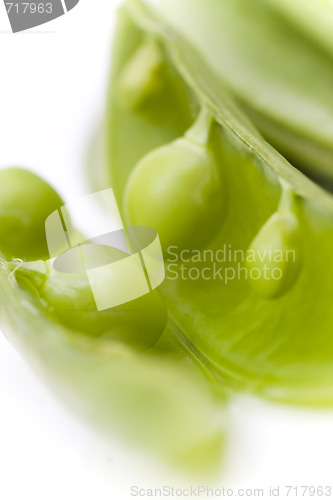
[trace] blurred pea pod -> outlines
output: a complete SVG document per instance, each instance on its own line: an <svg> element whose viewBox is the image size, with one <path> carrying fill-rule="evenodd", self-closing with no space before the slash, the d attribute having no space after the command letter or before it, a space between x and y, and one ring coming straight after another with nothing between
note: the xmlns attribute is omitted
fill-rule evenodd
<svg viewBox="0 0 333 500"><path fill-rule="evenodd" d="M332 92L333 76L332 27L333 7L331 2L320 0L290 1L285 0L162 0L163 16L195 46L217 75L232 90L264 136L293 163L326 186L332 187L333 171L333 96Z"/></svg>
<svg viewBox="0 0 333 500"><path fill-rule="evenodd" d="M302 30L306 36L312 37L315 42L320 44L333 55L333 6L331 0L295 0L291 2L287 0L264 0L266 3L271 5L289 21Z"/></svg>
<svg viewBox="0 0 333 500"><path fill-rule="evenodd" d="M106 169L128 222L153 225L158 232L164 247L168 275L161 290L167 301L170 324L203 359L235 387L256 392L268 398L296 403L325 405L333 403L332 338L333 315L331 307L333 272L331 261L333 245L333 198L294 168L264 140L237 106L220 80L199 55L169 23L163 21L161 13L138 1L130 1L120 12L113 57L113 65L106 121L107 159L101 167ZM222 39L234 27L226 22L225 31L220 24L220 15L228 5L227 14L238 15L240 24L254 8L253 2L194 2L198 9L186 2L169 3L169 16L180 31L196 29L203 36L196 39L209 63L213 59L206 46L208 39L215 58L230 47L236 52L243 45L254 49L257 31L252 29L249 41L247 28L235 41L235 46ZM159 75L165 82L151 86L156 74L151 64L136 65L135 61L148 39L163 56L164 65L158 57ZM125 106L123 85L133 67L131 98ZM228 276L216 273L217 257L225 251ZM182 276L184 248L186 253L185 265L195 267L196 279ZM260 266L269 270L267 275L257 276L254 270ZM279 255L272 270L272 259L267 257L270 251ZM136 80L140 99L132 99ZM238 258L228 259L228 251L237 251ZM277 107L281 102L267 100ZM317 134L328 132L323 127ZM252 89L248 79L245 87ZM212 24L209 31L206 19ZM189 13L186 23L183 16Z"/></svg>
<svg viewBox="0 0 333 500"><path fill-rule="evenodd" d="M0 197L1 220L8 233L2 229L0 246L16 258L7 260L0 253L0 310L1 326L10 341L20 350L66 402L103 430L119 433L128 443L138 445L190 473L209 475L218 470L223 449L224 433L223 408L226 394L224 389L214 392L212 374L166 326L167 313L164 301L158 289L120 306L98 312L86 273L64 273L56 271L53 260L22 261L28 249L40 260L46 253L45 218L63 203L51 187L32 173L22 169L0 170L1 191L6 194ZM104 280L102 293L107 296L120 283L114 283L111 275L109 280Z"/></svg>

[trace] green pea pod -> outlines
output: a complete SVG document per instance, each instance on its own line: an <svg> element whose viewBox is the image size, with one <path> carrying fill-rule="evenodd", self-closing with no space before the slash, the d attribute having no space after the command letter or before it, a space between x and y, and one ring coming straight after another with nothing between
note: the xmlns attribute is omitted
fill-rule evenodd
<svg viewBox="0 0 333 500"><path fill-rule="evenodd" d="M332 336L333 314L331 306L333 274L331 259L333 247L333 198L294 168L263 139L231 97L221 81L200 56L169 23L162 20L161 14L139 1L130 1L120 11L114 49L114 59L106 121L107 152L110 180L129 223L135 217L142 223L152 221L166 243L164 247L167 275L162 290L167 302L170 324L176 334L214 374L218 373L235 387L256 392L268 398L300 404L332 405L333 401L333 340ZM122 105L119 99L119 89L126 69L142 44L152 37L163 55L168 84L163 86L158 99L154 91L151 102L145 95L146 109ZM250 12L254 2L217 2L205 0L200 10L200 1L196 1L186 24L190 33L194 25L203 36L198 38L209 62L213 56L207 55L206 37L216 58L226 50L223 41L230 31L227 16L225 30L220 25L220 13L235 15L241 7ZM244 44L251 50L258 44L256 29L247 40L248 27L234 48L235 56L225 61L237 65L238 48ZM183 23L182 13L189 12L189 2L172 2L173 14ZM265 276L262 272L267 262L274 266L273 274ZM319 136L333 126L328 119L328 127L317 130ZM194 185L188 172L191 168L198 181ZM280 107L280 100L268 99L272 106ZM216 206L217 191L224 202ZM219 216L209 207L212 200ZM201 110L210 120L202 120ZM205 19L212 23L209 31ZM255 98L263 98L259 90ZM308 124L295 115L307 128ZM259 22L260 31L265 23ZM138 82L145 81L141 74Z"/></svg>
<svg viewBox="0 0 333 500"><path fill-rule="evenodd" d="M51 187L32 173L21 169L8 169L0 172L1 184L0 208L1 218L8 232L1 229L0 248L13 251L16 258L9 262L0 253L0 320L9 340L23 353L66 401L101 428L119 433L131 443L139 444L185 470L205 475L212 474L218 467L223 446L224 422L221 414L226 394L224 388L214 392L215 383L210 372L172 332L168 333L166 305L158 289L118 306L98 311L88 276L79 265L76 272L60 272L54 264L54 260L25 262L21 259L30 252L43 256L47 250L44 225L50 211L63 203ZM109 297L111 292L119 286L119 281L115 281L111 269L99 283L100 296ZM124 281L133 284L133 266L123 268ZM70 260L74 265L74 254L81 263L82 247L71 249ZM107 253L116 259L124 257L124 251L109 248Z"/></svg>
<svg viewBox="0 0 333 500"><path fill-rule="evenodd" d="M306 36L312 37L315 42L320 44L333 55L333 6L331 0L295 0L291 2L287 0L265 0L265 2L273 6L277 12L285 16L288 21L292 22L295 26L303 31Z"/></svg>
<svg viewBox="0 0 333 500"><path fill-rule="evenodd" d="M294 163L311 176L331 187L333 176L333 103L332 84L333 80L332 35L332 5L322 0L296 1L290 0L163 0L163 15L172 25L191 41L218 76L235 94L258 128L271 143ZM330 53L314 42L313 32L317 39L324 39L330 47ZM294 26L298 21L307 27L302 31ZM276 8L288 14L288 20L277 13ZM288 22L293 17L294 24Z"/></svg>
<svg viewBox="0 0 333 500"><path fill-rule="evenodd" d="M128 343L108 337L89 335L82 329L79 320L76 328L67 326L59 318L50 304L37 293L32 293L32 289L42 290L50 278L45 275L45 263L23 264L20 268L0 258L0 303L1 323L7 337L25 356L65 402L102 430L119 434L130 444L134 443L191 473L212 474L218 467L221 456L224 423L221 417L221 397L219 406L213 397L206 381L190 361L186 360L188 354L179 349L179 342L168 337L168 354L153 350L140 353ZM109 331L120 329L119 320L112 321L112 314L108 323ZM179 351L177 356L170 354L174 350ZM122 317L122 325L126 324L126 318ZM96 313L95 322L100 321Z"/></svg>

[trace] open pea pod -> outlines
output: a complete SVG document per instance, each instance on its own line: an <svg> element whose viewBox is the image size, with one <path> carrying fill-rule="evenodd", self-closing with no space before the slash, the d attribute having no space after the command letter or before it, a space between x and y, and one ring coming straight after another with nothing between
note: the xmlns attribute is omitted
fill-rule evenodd
<svg viewBox="0 0 333 500"><path fill-rule="evenodd" d="M226 397L224 388L214 392L215 384L205 366L169 331L165 302L157 287L138 293L136 286L138 280L133 276L139 269L137 259L119 248L92 243L72 225L71 216L66 212L66 224L61 222L59 209L65 209L63 202L51 186L31 172L16 167L0 170L0 270L0 324L9 339L73 408L104 429L119 433L131 443L136 443L189 471L204 474L212 473L218 466L223 446L224 422L221 413ZM115 271L115 266L119 261L122 273ZM53 259L43 260L49 251Z"/></svg>
<svg viewBox="0 0 333 500"><path fill-rule="evenodd" d="M332 95L333 67L333 55L313 40L323 39L332 47L332 4L323 0L296 1L264 0L162 0L162 11L165 18L195 46L217 75L233 91L262 133L276 148L307 173L327 185L333 179L333 99ZM306 24L308 29L299 30L299 23ZM288 19L278 13L277 9L287 14Z"/></svg>
<svg viewBox="0 0 333 500"><path fill-rule="evenodd" d="M121 329L116 312L109 311L108 335L97 335L100 320L96 311L95 321L91 322L87 313L80 311L88 323L97 325L89 333L80 329L80 325L71 328L59 317L55 308L40 295L46 282L57 294L57 284L52 282L52 276L45 275L45 262L13 264L0 258L0 304L1 326L10 342L19 349L64 401L74 409L102 430L118 434L130 444L134 443L191 473L212 474L218 467L223 446L224 424L221 408L212 396L206 381L180 347L178 356L172 355L172 351L178 343L168 336L168 349L164 348L164 354L151 351L140 352L130 344L111 338ZM126 318L122 317L122 325L126 324ZM66 298L73 296L72 289ZM140 334L144 337L145 331L141 330Z"/></svg>
<svg viewBox="0 0 333 500"><path fill-rule="evenodd" d="M333 287L333 268L331 264L333 245L333 198L294 168L264 140L239 109L217 76L183 37L155 11L138 1L131 1L120 10L114 50L114 59L106 121L109 176L128 222L153 226L158 232L164 248L167 276L162 289L168 305L170 324L179 337L213 373L221 375L235 386L273 399L295 403L324 405L333 403L333 312L331 306ZM235 14L241 6L254 2L211 2L204 1L200 10L200 2L173 2L174 16L186 24L190 33L195 25L201 35L198 39L209 63L208 46L213 45L214 58L226 49L223 43L224 29L220 23L220 15L228 5L228 12ZM236 50L242 43L253 49L257 35L256 29L247 41L248 28L237 41ZM329 125L315 133L326 135L330 126L329 105L325 112ZM267 99L277 111L282 101ZM191 11L191 18L185 22L182 13ZM210 31L204 19L213 22ZM256 99L264 96L258 91Z"/></svg>

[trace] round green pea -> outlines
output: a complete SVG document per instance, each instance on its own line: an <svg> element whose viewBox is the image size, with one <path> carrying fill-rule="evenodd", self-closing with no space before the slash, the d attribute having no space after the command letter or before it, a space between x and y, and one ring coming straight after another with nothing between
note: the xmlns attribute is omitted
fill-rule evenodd
<svg viewBox="0 0 333 500"><path fill-rule="evenodd" d="M300 240L300 231L298 219L295 214L287 212L278 212L273 215L263 227L253 241L249 249L247 256L247 265L250 275L250 283L254 291L260 296L264 298L276 298L282 296L290 290L296 281L302 266L302 250Z"/></svg>
<svg viewBox="0 0 333 500"><path fill-rule="evenodd" d="M52 187L39 177L31 172L21 168L9 168L0 171L0 252L9 260L13 258L20 258L24 260L36 260L46 258L48 254L45 231L45 221L48 215L63 205L62 200Z"/></svg>
<svg viewBox="0 0 333 500"><path fill-rule="evenodd" d="M123 342L140 350L144 350L154 345L163 332L167 319L167 310L163 297L157 289L125 304L102 311L97 310L89 281L85 273L63 273L55 271L50 262L48 276L38 291L41 297L56 315L61 322L74 329L84 332L90 336ZM117 283L110 283L110 286L117 286ZM108 293L107 286L104 294Z"/></svg>
<svg viewBox="0 0 333 500"><path fill-rule="evenodd" d="M135 111L145 106L150 101L154 99L161 91L165 80L163 71L164 65L164 59L162 51L154 41L146 41L136 50L123 69L119 82L119 92L120 102L126 107Z"/></svg>
<svg viewBox="0 0 333 500"><path fill-rule="evenodd" d="M196 144L185 138L181 138L170 144L153 151L141 160L136 166L129 179L124 198L124 209L131 224L150 226L157 230L164 250L171 245L179 248L194 249L202 248L215 236L223 221L225 210L225 191L215 158L207 147Z"/></svg>

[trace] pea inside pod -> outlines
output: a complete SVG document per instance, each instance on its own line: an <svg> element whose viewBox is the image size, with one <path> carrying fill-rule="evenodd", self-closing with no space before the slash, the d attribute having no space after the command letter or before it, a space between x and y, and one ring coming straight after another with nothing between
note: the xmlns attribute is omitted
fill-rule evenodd
<svg viewBox="0 0 333 500"><path fill-rule="evenodd" d="M165 302L159 291L155 290L132 301L122 305L102 311L97 310L89 281L86 274L75 275L60 273L51 269L48 278L39 291L40 295L54 311L61 321L68 326L79 330L93 337L102 337L107 340L116 340L141 350L152 347L160 337L166 327L167 313ZM118 285L111 281L108 286L113 287ZM108 287L105 287L104 293L108 295Z"/></svg>
<svg viewBox="0 0 333 500"><path fill-rule="evenodd" d="M45 276L47 269L45 262L26 263L17 269L18 263L10 264L0 258L0 310L2 326L7 337L30 363L35 370L70 408L102 432L112 433L132 447L136 444L141 450L151 452L163 462L176 466L177 474L181 471L203 477L209 476L219 468L224 432L220 417L221 405L217 406L210 393L209 386L199 371L185 363L164 355L154 356L153 351L139 352L135 345L130 346L111 337L100 339L92 335L83 335L76 324L71 328L63 321L57 321L48 304L31 292L31 287L24 287L28 282L37 289L42 288L42 282L50 284L54 277ZM80 290L73 291L74 284L64 283L57 288L66 288L65 298L69 301L82 303ZM53 290L44 294L57 306L62 296L56 294L54 281ZM94 321L90 318L86 320L93 329ZM61 311L67 306L63 302ZM152 312L147 308L146 315ZM110 314L109 319L111 325L112 318Z"/></svg>
<svg viewBox="0 0 333 500"><path fill-rule="evenodd" d="M123 105L135 110L139 110L159 95L165 81L165 75L163 74L164 64L164 58L162 53L157 44L154 40L147 40L137 49L128 62L124 69L119 84L119 96Z"/></svg>
<svg viewBox="0 0 333 500"><path fill-rule="evenodd" d="M264 140L244 114L216 74L180 34L185 26L174 29L164 19L162 14L151 9L139 1L131 1L124 7L118 30L114 56L118 63L112 77L107 117L109 171L125 214L135 218L133 199L137 199L137 209L142 224L159 224L160 214L172 213L172 219L165 216L159 229L162 238L165 220L171 245L177 245L169 227L178 227L179 214L165 203L166 210L159 213L157 197L154 206L147 201L147 210L139 212L151 195L145 188L153 179L157 189L159 182L168 171L173 175L171 163L158 171L158 161L152 161L144 175L139 176L138 164L144 172L145 159L168 144L183 140L187 128L179 130L180 116L187 117L203 103L215 120L210 132L209 149L222 176L225 205L221 203L219 214L213 217L216 224L209 240L200 224L200 213L189 211L203 235L196 240L188 233L180 243L186 252L172 253L172 270L163 284L162 291L168 305L169 323L175 332L212 373L217 373L234 386L253 391L270 398L304 404L332 404L333 394L331 367L333 357L332 330L333 318L330 305L333 278L330 263L333 244L333 198L296 170ZM113 96L120 77L120 70L130 56L118 47L130 42L132 52L148 35L159 40L168 65L173 65L173 72L187 87L181 111L174 96L169 96L168 109L173 111L175 120L166 122L160 113L160 121L155 114L148 129L158 131L158 140L152 144L143 118L133 113L121 114ZM251 248L261 255L270 247L282 254L282 261L276 263L282 279L257 282L250 277L251 265L245 258ZM219 2L233 16L240 4L250 10L255 2ZM297 200L297 210L291 205L281 205L284 193L287 184ZM234 26L226 26L227 32L203 28L207 39L227 36ZM214 17L214 9L208 9L204 6L193 13L200 28L200 16ZM233 44L214 43L214 58L222 50L233 48ZM244 50L251 49L246 29L237 42L244 40ZM130 131L136 138L129 153L126 140ZM192 10L178 1L174 14L183 9L187 13ZM255 89L249 80L244 81L237 77L249 92ZM266 94L256 91L254 104ZM234 63L233 57L225 59L226 67ZM279 106L279 98L271 101L274 107ZM196 187L188 180L188 185L194 193ZM257 262L261 267L265 265L265 257ZM143 187L146 199L140 193L139 185ZM157 110L161 104L160 99L155 104ZM271 66L277 62L271 58Z"/></svg>
<svg viewBox="0 0 333 500"><path fill-rule="evenodd" d="M119 306L100 311L98 311L90 283L86 273L66 273L55 270L53 261L42 262L42 261L13 265L13 272L18 283L41 299L49 310L66 326L84 333L92 337L122 342L140 350L144 350L153 346L162 334L165 328L167 319L167 311L164 299L158 289ZM106 296L110 293L110 289L120 285L111 278L100 284L104 289L99 291Z"/></svg>
<svg viewBox="0 0 333 500"><path fill-rule="evenodd" d="M155 228L159 234L163 247L175 246L181 249L188 248L203 248L215 235L223 223L226 203L226 195L221 170L209 146L209 140L212 117L204 108L194 125L183 137L165 146L159 148L151 152L140 161L134 169L128 181L124 199L125 213L132 224L139 225L143 223Z"/></svg>
<svg viewBox="0 0 333 500"><path fill-rule="evenodd" d="M157 289L120 306L98 311L87 274L78 270L88 266L73 260L76 248L59 255L56 260L26 262L18 258L8 263L0 252L0 309L1 327L12 342L30 361L64 400L77 412L97 425L99 430L111 431L146 450L152 451L163 459L190 473L210 474L218 468L223 442L223 430L216 416L218 408L211 394L209 385L188 355L179 350L178 338L171 342L169 337L164 343L168 348L162 352L152 348L166 328L167 314L164 300ZM112 265L109 274L104 272L99 291L106 296L122 287L122 283L112 279ZM39 178L27 186L29 199L38 198ZM123 272L124 281L135 286L130 267ZM126 253L114 248L115 259ZM34 223L33 214L39 222L40 213L28 213ZM5 191L6 181L0 187ZM19 255L24 253L19 246ZM93 255L101 256L100 251ZM45 234L42 226L41 234Z"/></svg>
<svg viewBox="0 0 333 500"><path fill-rule="evenodd" d="M290 207L293 197L292 193L287 191L286 195L283 194L278 212L272 215L259 232L252 242L248 251L247 264L250 274L250 282L252 287L257 294L265 298L276 298L288 292L295 282L302 267L301 230L297 216Z"/></svg>
<svg viewBox="0 0 333 500"><path fill-rule="evenodd" d="M125 304L98 312L87 273L83 272L71 273L60 272L55 269L53 261L41 261L23 262L29 255L46 256L48 252L45 234L45 221L50 213L64 204L56 192L44 181L30 172L22 169L9 169L0 171L0 190L3 196L0 200L2 206L0 234L4 237L0 240L0 250L6 254L12 249L19 258L11 264L12 272L18 283L32 294L42 300L61 322L69 327L85 333L93 337L120 341L142 350L153 346L163 332L167 318L166 306L160 293L157 289ZM107 296L113 288L119 286L110 274L109 279L105 279L101 285L101 294Z"/></svg>
<svg viewBox="0 0 333 500"><path fill-rule="evenodd" d="M30 171L20 168L9 168L0 170L0 250L8 259L19 258L30 260L35 260L48 257L48 253L45 234L45 221L48 215L63 205L61 198L50 185Z"/></svg>

